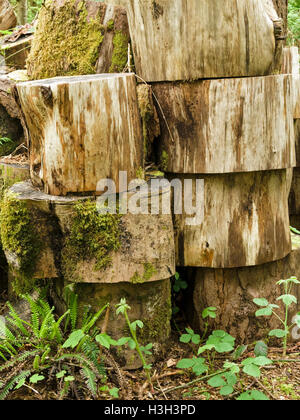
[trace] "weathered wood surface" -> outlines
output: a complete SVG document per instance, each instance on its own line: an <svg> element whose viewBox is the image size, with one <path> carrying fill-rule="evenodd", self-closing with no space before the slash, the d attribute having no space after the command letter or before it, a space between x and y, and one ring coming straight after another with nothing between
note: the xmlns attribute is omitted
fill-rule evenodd
<svg viewBox="0 0 300 420"><path fill-rule="evenodd" d="M79 314L82 314L86 305L97 312L103 306L109 302L112 309L119 303L122 298L126 297L127 304L131 307L130 314L130 319L134 320L139 319L144 323L144 327L139 337L140 342L145 345L151 342L153 345L154 358L160 357L162 352L167 351L171 332L171 294L170 279L138 285L131 285L127 283L111 284L77 284L73 286L75 292L78 296ZM111 309L106 332L115 339L122 337L127 328L125 318L116 315L115 310ZM116 355L119 364L127 369L137 369L142 367L140 359L136 357L136 353L128 349L124 348L121 354ZM51 294L55 303L56 308L60 308L60 312L63 314L68 306L63 300L64 288L70 284L62 280L58 279L53 285ZM103 317L96 323L101 331L103 324Z"/></svg>
<svg viewBox="0 0 300 420"><path fill-rule="evenodd" d="M288 168L295 166L295 160L293 118L293 77L289 75L274 76L251 78L208 80L191 83L182 83L176 84L170 83L154 84L152 87L165 116L159 111L161 122L161 137L159 143L159 155L165 154L168 156L166 168L162 168L173 173L217 173L248 172L264 170Z"/></svg>
<svg viewBox="0 0 300 420"><path fill-rule="evenodd" d="M278 15L273 7L260 0L240 0L236 2L229 0L178 0L174 1L166 0L108 0L114 4L120 4L127 9L137 75L150 82L159 81L192 80L203 78L213 78L251 76L258 76L270 74L276 54L276 44L273 19L278 24Z"/></svg>
<svg viewBox="0 0 300 420"><path fill-rule="evenodd" d="M27 58L32 44L33 36L30 36L25 38L17 40L16 42L10 43L6 43L1 46L1 54L5 60L5 64L12 67L16 69L25 69L26 63Z"/></svg>
<svg viewBox="0 0 300 420"><path fill-rule="evenodd" d="M283 60L281 72L284 74L293 74L293 82L294 104L294 112L293 114L295 119L300 119L300 82L299 61L300 57L299 56L299 51L298 47L287 47L289 48L284 48L283 53Z"/></svg>
<svg viewBox="0 0 300 420"><path fill-rule="evenodd" d="M254 267L231 269L188 269L187 276L192 292L192 304L186 307L188 317L191 324L196 330L204 331L204 322L202 316L202 311L209 306L217 307L218 315L215 320L209 320L209 329L223 329L238 338L239 342L248 343L265 338L271 329L283 328L276 317L265 317L255 318L255 312L259 309L253 302L254 298L266 298L271 303L280 304L276 300L284 291L276 285L277 281L294 276L300 277L300 252L299 245L295 245L290 255L278 261ZM300 306L292 305L291 310L291 320L299 312ZM299 342L300 334L300 329L293 329L292 339ZM300 303L300 287L295 288L292 293L298 297ZM282 306L280 310L283 317L284 311Z"/></svg>
<svg viewBox="0 0 300 420"><path fill-rule="evenodd" d="M43 79L60 76L69 76L98 73L115 72L122 72L127 64L127 53L130 40L127 16L125 9L108 5L101 1L87 0L61 0L57 1L45 0L45 7L42 7L39 14L38 23L27 64L28 73L31 79Z"/></svg>
<svg viewBox="0 0 300 420"><path fill-rule="evenodd" d="M136 84L135 76L131 74L109 74L68 78L56 78L48 80L22 83L17 85L22 107L30 134L30 161L32 178L35 184L43 186L46 193L57 195L63 195L73 192L95 192L97 184L101 179L109 178L115 181L118 189L119 179L119 171L127 171L128 181L137 177L137 173L143 166L143 139L140 116L137 103Z"/></svg>
<svg viewBox="0 0 300 420"><path fill-rule="evenodd" d="M7 30L12 28L16 26L17 22L16 16L11 5L8 0L0 0L0 30Z"/></svg>
<svg viewBox="0 0 300 420"><path fill-rule="evenodd" d="M55 278L64 276L66 280L78 283L127 283L136 284L156 281L166 279L175 274L175 260L173 227L171 215L157 215L127 214L122 217L120 223L120 247L116 250L111 252L111 263L101 269L97 269L97 258L80 258L83 251L79 249L74 251L78 258L74 262L63 258L75 217L75 205L88 199L83 197L60 197L48 195L33 187L30 181L14 185L10 190L19 202L25 203L32 217L32 227L37 230L37 240L43 244L38 259L33 277L41 279L48 278ZM16 256L6 249L5 252L12 269L16 269L21 265Z"/></svg>
<svg viewBox="0 0 300 420"><path fill-rule="evenodd" d="M285 170L248 173L216 175L167 175L171 179L204 179L204 203L200 201L199 206L204 205L204 222L197 226L188 226L186 222L187 214L174 215L176 256L177 266L194 267L229 268L258 265L283 258L288 255L291 249L289 226L288 199L289 189ZM194 204L196 201L196 195L194 186Z"/></svg>
<svg viewBox="0 0 300 420"><path fill-rule="evenodd" d="M16 183L30 179L30 172L29 165L25 164L11 164L5 163L0 160L0 187L2 191L7 188L10 187Z"/></svg>

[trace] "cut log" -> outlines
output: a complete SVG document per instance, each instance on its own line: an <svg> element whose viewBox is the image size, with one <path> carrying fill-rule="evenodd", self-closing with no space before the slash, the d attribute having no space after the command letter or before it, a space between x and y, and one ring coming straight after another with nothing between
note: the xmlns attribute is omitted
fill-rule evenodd
<svg viewBox="0 0 300 420"><path fill-rule="evenodd" d="M5 190L11 187L16 183L24 181L30 179L30 172L29 165L23 164L11 164L5 163L0 161L0 185L1 195L3 194L3 190Z"/></svg>
<svg viewBox="0 0 300 420"><path fill-rule="evenodd" d="M281 259L288 255L291 250L288 207L288 189L286 171L267 171L250 173L215 175L168 175L169 179L192 180L204 179L204 203L201 196L196 197L195 186L193 190L193 202L197 207L204 208L204 222L194 226L187 225L186 221L189 216L186 211L181 215L175 215L175 240L177 265L183 267L196 267L229 268L257 265Z"/></svg>
<svg viewBox="0 0 300 420"><path fill-rule="evenodd" d="M143 0L108 0L114 4L120 4L127 9L133 48L136 71L138 75L148 82L161 81L190 80L205 78L239 77L244 76L262 76L270 73L276 54L276 44L273 18L277 24L279 19L275 9L266 8L264 3L260 0L240 0L236 2L229 0L175 0Z"/></svg>
<svg viewBox="0 0 300 420"><path fill-rule="evenodd" d="M10 117L5 108L0 104L0 156L5 156L13 152L16 148L23 140L23 130L19 120Z"/></svg>
<svg viewBox="0 0 300 420"><path fill-rule="evenodd" d="M236 337L240 343L250 343L267 337L269 332L274 329L283 329L276 317L255 317L255 313L259 308L252 301L256 298L266 298L270 303L279 304L276 299L285 292L275 282L294 276L300 277L300 249L299 244L294 246L291 254L282 260L254 267L231 269L188 269L187 276L192 294L192 304L185 307L189 320L195 331L204 331L204 321L202 317L202 311L209 306L217 307L218 315L215 320L209 320L209 330L221 329ZM292 332L292 339L299 342L300 334L300 329L295 328ZM299 312L300 306L292 305L291 310L291 320ZM300 287L295 288L292 293L298 297L300 303ZM284 311L282 306L279 312L284 316Z"/></svg>
<svg viewBox="0 0 300 420"><path fill-rule="evenodd" d="M2 56L4 57L5 63L8 66L10 66L16 69L25 69L26 63L27 58L32 44L33 36L30 36L12 43L6 43L2 45L0 51Z"/></svg>
<svg viewBox="0 0 300 420"><path fill-rule="evenodd" d="M16 16L11 5L8 0L0 0L0 30L7 30L12 28L16 26L17 22Z"/></svg>
<svg viewBox="0 0 300 420"><path fill-rule="evenodd" d="M29 220L26 232L31 232L35 239L35 249L30 250L35 260L30 261L31 277L38 279L64 277L67 281L79 283L124 283L139 284L166 279L175 274L175 260L173 227L171 215L150 215L138 214L112 215L99 215L96 208L96 203L82 197L58 197L45 194L36 188L29 182L15 184L9 191L13 194L11 200L7 199L6 212L8 219L15 206L23 208L25 213L19 212ZM15 244L10 242L10 238L20 231L19 221L7 220L1 225L1 235L5 253L12 269L19 271L26 265L24 261L24 254L17 255ZM28 238L20 238L20 246L24 251L27 259Z"/></svg>
<svg viewBox="0 0 300 420"><path fill-rule="evenodd" d="M78 295L79 313L79 317L81 317L86 306L90 307L92 311L96 312L106 304L110 304L109 320L106 332L116 340L124 336L124 331L127 331L127 327L126 322L123 316L117 316L115 310L115 305L119 303L122 298L126 298L127 304L132 308L129 312L129 318L132 320L141 320L144 324L144 328L138 331L138 338L140 343L144 345L153 343L153 353L155 358L161 355L162 351L166 351L170 336L171 330L170 319L171 321L171 294L170 279L138 285L131 285L127 283L111 284L77 284L73 286L74 292ZM137 369L143 366L135 351L131 351L126 348L122 348L122 354L118 353L114 355L121 366L127 369ZM62 314L66 309L66 305L62 297L64 296L64 288L69 284L61 280L53 282L52 296L56 307L60 307ZM97 326L101 330L103 326L103 316L98 322Z"/></svg>
<svg viewBox="0 0 300 420"><path fill-rule="evenodd" d="M39 14L38 25L27 64L28 73L31 79L44 79L59 76L68 76L112 72L122 72L127 65L128 55L129 32L126 12L123 8L108 6L104 3L91 0L62 0L58 1L46 0Z"/></svg>
<svg viewBox="0 0 300 420"><path fill-rule="evenodd" d="M68 193L87 192L96 192L97 184L100 180L108 178L113 180L119 189L119 171L127 171L128 181L136 178L138 172L144 166L143 157L143 137L137 100L135 75L131 74L114 74L63 78L56 78L48 80L22 83L17 85L21 103L30 134L30 154L31 176L36 185L43 185L46 193L57 195L64 195Z"/></svg>
<svg viewBox="0 0 300 420"><path fill-rule="evenodd" d="M279 75L266 77L252 78L209 80L190 83L172 83L154 84L152 88L164 114L158 109L161 121L161 137L159 143L159 156L164 155L168 157L164 170L174 173L221 173L244 172L289 168L295 166L295 160L293 118L293 78L289 75Z"/></svg>

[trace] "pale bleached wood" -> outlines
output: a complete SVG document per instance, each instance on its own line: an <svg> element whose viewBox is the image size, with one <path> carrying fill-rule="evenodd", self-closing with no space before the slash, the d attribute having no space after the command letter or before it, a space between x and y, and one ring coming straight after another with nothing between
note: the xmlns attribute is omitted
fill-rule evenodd
<svg viewBox="0 0 300 420"><path fill-rule="evenodd" d="M278 16L272 5L267 8L265 3L260 0L241 0L237 1L225 0L108 0L114 4L120 4L127 9L137 74L147 81L167 81L212 78L266 75L270 73L276 53L276 45L273 19L278 23Z"/></svg>
<svg viewBox="0 0 300 420"><path fill-rule="evenodd" d="M158 109L161 122L161 136L158 144L160 157L164 154L168 156L166 170L173 173L220 173L243 172L288 168L295 166L295 152L293 118L293 78L290 74L266 77L208 80L191 83L167 83L153 84L152 88L165 115Z"/></svg>
<svg viewBox="0 0 300 420"><path fill-rule="evenodd" d="M293 114L295 119L300 119L300 82L299 61L300 57L299 56L299 51L298 47L288 47L283 49L283 57L282 68L281 72L284 74L293 74L293 83L294 105L294 112Z"/></svg>
<svg viewBox="0 0 300 420"><path fill-rule="evenodd" d="M102 178L109 178L115 181L118 189L119 177L119 171L127 171L128 181L137 177L137 173L143 166L143 138L137 100L135 75L131 74L104 74L100 75L65 78L56 78L47 80L21 83L17 86L23 111L26 119L30 135L30 157L31 173L34 183L39 185L43 184L45 192L55 195L64 195L71 192L95 192L97 184Z"/></svg>
<svg viewBox="0 0 300 420"><path fill-rule="evenodd" d="M204 203L201 196L199 205L204 207L204 222L196 226L188 226L186 222L187 214L174 216L175 232L176 258L178 266L195 267L228 268L258 265L283 258L291 251L288 206L288 184L285 170L279 171L267 171L247 173L216 175L167 175L171 179L204 179ZM194 185L194 206L196 202Z"/></svg>
<svg viewBox="0 0 300 420"><path fill-rule="evenodd" d="M295 246L290 255L283 259L278 261L253 267L233 269L188 269L187 278L192 289L192 303L186 308L189 321L196 331L204 331L204 321L202 317L203 308L212 306L217 308L218 315L215 320L209 320L209 329L214 330L222 329L226 331L236 338L238 343L250 343L265 338L272 329L281 329L282 325L276 317L265 317L255 318L255 312L260 308L253 303L254 298L266 298L271 303L280 304L276 299L285 291L275 284L280 280L295 276L300 277L300 250ZM292 305L290 315L290 322L299 310L300 306ZM289 338L299 342L300 328L293 330L293 335ZM295 287L292 292L300 299L300 287ZM284 318L284 309L282 305L278 311Z"/></svg>
<svg viewBox="0 0 300 420"><path fill-rule="evenodd" d="M78 283L93 283L97 284L126 283L134 284L139 283L153 282L166 279L175 274L175 260L173 227L171 214L167 215L157 215L127 214L121 217L120 230L121 245L119 249L111 252L111 263L105 268L101 270L94 269L97 262L95 259L81 259L70 271L62 262L62 255L65 244L69 236L75 213L74 206L83 200L87 200L87 197L61 197L49 195L32 186L31 182L23 182L15 185L9 190L20 202L25 203L32 217L32 227L37 230L37 237L43 245L38 259L33 277L41 279L46 278L59 278L63 273L65 280ZM8 250L4 250L12 270L17 269L20 264L18 258Z"/></svg>
<svg viewBox="0 0 300 420"><path fill-rule="evenodd" d="M0 0L0 30L7 30L12 28L16 26L17 22L16 16L11 5L8 0Z"/></svg>

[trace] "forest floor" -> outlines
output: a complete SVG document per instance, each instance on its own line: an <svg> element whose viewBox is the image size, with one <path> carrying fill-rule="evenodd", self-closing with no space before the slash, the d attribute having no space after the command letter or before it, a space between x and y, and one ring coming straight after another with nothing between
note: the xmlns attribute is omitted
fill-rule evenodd
<svg viewBox="0 0 300 420"><path fill-rule="evenodd" d="M180 335L179 331L184 331L185 326L182 319L176 326L168 343L168 348L165 353L160 356L153 365L151 373L153 388L150 387L143 369L132 371L111 368L107 368L107 378L105 384L108 388L119 387L119 400L165 400L173 401L218 400L235 400L241 393L254 390L262 392L271 400L300 400L300 342L291 344L288 349L287 356L283 357L282 348L278 347L269 348L268 358L275 361L271 366L261 367L261 375L259 379L241 373L233 394L224 397L220 395L219 389L210 387L203 379L205 375L198 377L189 370L183 370L176 367L177 363L184 358L192 358L195 353L195 348L191 345L179 342ZM25 387L12 391L7 399L12 400L58 400L58 393L53 382L47 380L42 383L38 383L29 388ZM214 361L213 372L221 370L225 361L231 361L230 356L219 354ZM249 346L247 351L243 354L242 358L233 362L239 363L249 357L254 357L253 346ZM97 400L111 400L116 399L104 391L98 394ZM5 296L0 297L0 316L5 306ZM71 393L68 399L79 399L75 395ZM91 399L91 397L83 397L83 399ZM289 360L281 363L282 359Z"/></svg>

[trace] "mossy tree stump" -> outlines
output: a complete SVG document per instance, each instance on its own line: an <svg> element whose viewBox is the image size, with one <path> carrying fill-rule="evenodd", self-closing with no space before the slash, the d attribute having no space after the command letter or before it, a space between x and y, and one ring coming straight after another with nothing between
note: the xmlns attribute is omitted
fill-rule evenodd
<svg viewBox="0 0 300 420"><path fill-rule="evenodd" d="M128 44L130 40L126 11L120 7L109 6L103 2L98 2L91 0L65 0L57 1L47 0L39 12L37 28L27 63L28 74L32 80L43 79L60 76L69 76L109 72L114 73L123 71L127 65Z"/></svg>
<svg viewBox="0 0 300 420"><path fill-rule="evenodd" d="M21 103L30 135L30 156L31 176L35 185L42 185L46 193L57 195L64 195L68 193L91 192L97 191L97 183L103 179L110 178L116 183L117 192L119 188L119 171L127 171L128 182L136 178L138 171L144 167L144 153L141 120L137 103L136 80L133 74L106 74L99 75L57 78L47 80L21 83L17 85Z"/></svg>
<svg viewBox="0 0 300 420"><path fill-rule="evenodd" d="M4 250L11 269L26 279L63 278L67 281L77 283L113 284L124 283L134 284L138 288L141 284L163 280L175 275L174 235L171 215L98 214L95 200L88 197L60 197L44 194L29 182L14 185L4 199L2 214L1 235Z"/></svg>
<svg viewBox="0 0 300 420"><path fill-rule="evenodd" d="M271 2L256 0L240 0L236 2L215 0L158 0L108 0L114 4L120 4L127 9L136 69L137 74L148 82L161 81L192 80L203 78L242 77L243 76L261 76L272 73L275 69L273 61L278 61L277 47L280 42L282 24Z"/></svg>

